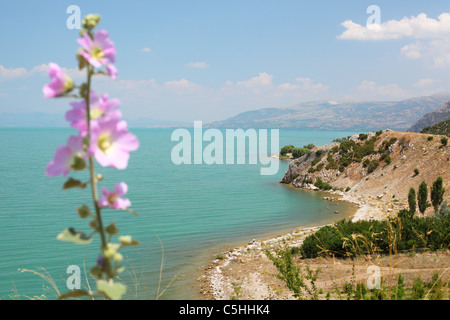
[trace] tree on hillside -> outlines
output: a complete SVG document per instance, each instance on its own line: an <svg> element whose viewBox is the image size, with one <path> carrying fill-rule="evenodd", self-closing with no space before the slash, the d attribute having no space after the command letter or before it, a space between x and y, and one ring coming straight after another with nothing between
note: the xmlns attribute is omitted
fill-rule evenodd
<svg viewBox="0 0 450 320"><path fill-rule="evenodd" d="M292 145L287 145L283 147L280 151L280 155L284 156L288 153L292 153L292 152L294 148L294 146Z"/></svg>
<svg viewBox="0 0 450 320"><path fill-rule="evenodd" d="M443 195L445 191L443 187L443 179L439 176L436 181L433 184L431 190L431 201L436 213L438 212L439 207L443 200Z"/></svg>
<svg viewBox="0 0 450 320"><path fill-rule="evenodd" d="M419 187L417 199L418 199L418 203L419 211L424 215L426 208L427 210L428 205L427 201L428 193L428 187L425 181L423 181L420 185Z"/></svg>
<svg viewBox="0 0 450 320"><path fill-rule="evenodd" d="M411 216L415 216L414 215L416 211L416 193L414 188L409 189L408 200L410 211L409 209Z"/></svg>
<svg viewBox="0 0 450 320"><path fill-rule="evenodd" d="M294 148L292 152L292 154L294 159L302 157L303 155L311 153L311 151L309 149L305 148Z"/></svg>

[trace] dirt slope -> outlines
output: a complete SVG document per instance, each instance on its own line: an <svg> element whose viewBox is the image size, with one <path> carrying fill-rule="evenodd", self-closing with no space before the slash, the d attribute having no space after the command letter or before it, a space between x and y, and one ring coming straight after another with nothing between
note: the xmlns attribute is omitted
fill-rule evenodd
<svg viewBox="0 0 450 320"><path fill-rule="evenodd" d="M378 202L383 205L386 211L391 208L390 212L407 206L407 198L409 189L413 187L418 190L419 184L423 181L427 182L429 193L433 182L440 176L444 179L444 186L448 191L444 194L444 198L449 204L450 196L450 151L449 146L443 146L441 140L444 136L406 132L398 132L387 130L377 137L374 133L368 133L368 138L362 141L356 135L349 138L357 143L362 145L372 138L376 140L373 147L377 151L390 141L396 140L384 150L384 156L389 155L391 161L383 160L383 154L375 152L362 158L360 162L354 161L344 169L327 169L331 153L334 161L339 162L339 152L333 153L332 149L337 145L318 147L314 148L311 154L292 161L287 172L281 182L286 183L291 183L296 187L310 189L317 189L314 185L319 177L348 198L352 197L366 202ZM367 162L380 162L376 169L371 173L368 167ZM316 165L312 166L319 150L322 154L322 159ZM311 173L311 167L323 169ZM432 208L428 208L427 214L432 213ZM419 174L413 173L417 167ZM433 139L429 140L432 135Z"/></svg>

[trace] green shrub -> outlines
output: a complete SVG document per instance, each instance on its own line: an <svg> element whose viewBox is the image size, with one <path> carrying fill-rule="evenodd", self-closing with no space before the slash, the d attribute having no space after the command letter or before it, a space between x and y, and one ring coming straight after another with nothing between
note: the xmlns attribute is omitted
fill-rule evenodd
<svg viewBox="0 0 450 320"><path fill-rule="evenodd" d="M314 166L321 161L322 157L318 157L316 158L312 161L311 166Z"/></svg>
<svg viewBox="0 0 450 320"><path fill-rule="evenodd" d="M316 171L321 171L324 167L325 164L323 162L319 164L316 166Z"/></svg>
<svg viewBox="0 0 450 320"><path fill-rule="evenodd" d="M369 174L373 172L379 165L379 161L377 160L373 160L373 162L372 160L368 166L368 172Z"/></svg>
<svg viewBox="0 0 450 320"><path fill-rule="evenodd" d="M420 173L418 168L415 168L414 171L414 173L416 176L420 174L418 173Z"/></svg>
<svg viewBox="0 0 450 320"><path fill-rule="evenodd" d="M441 300L443 297L443 289L446 284L442 281L440 276L438 272L434 271L430 282L426 284L426 287L430 289L429 291L430 295L429 294L430 299L437 300Z"/></svg>
<svg viewBox="0 0 450 320"><path fill-rule="evenodd" d="M282 148L280 152L280 155L284 156L289 153L293 153L292 152L294 148L294 146L292 145L287 145L283 147Z"/></svg>
<svg viewBox="0 0 450 320"><path fill-rule="evenodd" d="M424 298L425 294L425 287L424 287L422 279L419 277L414 279L412 290L412 299L415 300L420 300Z"/></svg>
<svg viewBox="0 0 450 320"><path fill-rule="evenodd" d="M288 248L276 250L274 254L268 250L265 251L266 256L273 262L279 272L278 278L286 282L287 288L293 292L294 296L300 299L304 299L307 298L306 293L312 300L318 300L319 291L315 283L316 283L320 270L320 269L313 271L309 266L303 267L293 261L295 252Z"/></svg>
<svg viewBox="0 0 450 320"><path fill-rule="evenodd" d="M442 146L447 146L448 140L448 138L444 137L441 139Z"/></svg>
<svg viewBox="0 0 450 320"><path fill-rule="evenodd" d="M365 284L361 282L356 285L356 288L354 292L354 298L358 300L364 300L365 296L368 291Z"/></svg>
<svg viewBox="0 0 450 320"><path fill-rule="evenodd" d="M292 151L293 158L296 159L301 157L305 155L305 154L309 154L311 151L309 149L305 148L294 148Z"/></svg>
<svg viewBox="0 0 450 320"><path fill-rule="evenodd" d="M332 189L332 187L331 185L327 183L322 181L321 177L318 177L314 185L321 190L323 190L327 191Z"/></svg>
<svg viewBox="0 0 450 320"><path fill-rule="evenodd" d="M325 256L332 255L336 257L342 257L355 256L361 254L383 253L388 255L393 245L390 237L395 234L397 240L395 244L397 250L408 250L422 248L427 248L432 250L445 249L450 245L450 216L446 215L438 219L431 217L422 218L412 217L409 210L401 210L399 214L400 221L396 220L384 221L360 221L354 222L343 220L338 222L332 226L326 226L321 228L314 234L307 237L300 248L300 252L304 258L314 258L320 256ZM354 240L354 235L358 235Z"/></svg>
<svg viewBox="0 0 450 320"><path fill-rule="evenodd" d="M431 141L435 138L433 136L429 136L427 139L429 141Z"/></svg>
<svg viewBox="0 0 450 320"><path fill-rule="evenodd" d="M370 163L370 161L368 158L364 160L363 165L364 168L367 168Z"/></svg>
<svg viewBox="0 0 450 320"><path fill-rule="evenodd" d="M397 285L392 288L391 295L391 300L401 300L404 298L405 294L405 284L404 277L401 275L403 274L398 274L397 283Z"/></svg>

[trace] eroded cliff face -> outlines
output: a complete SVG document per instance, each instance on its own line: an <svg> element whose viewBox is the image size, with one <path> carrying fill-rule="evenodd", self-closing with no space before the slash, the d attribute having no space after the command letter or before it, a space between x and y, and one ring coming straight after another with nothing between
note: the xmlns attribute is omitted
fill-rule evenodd
<svg viewBox="0 0 450 320"><path fill-rule="evenodd" d="M314 190L318 189L315 185L318 179L332 186L334 190L339 190L357 196L401 202L405 202L410 188L418 189L419 184L423 181L427 183L430 190L432 184L440 175L443 179L447 191L444 196L449 204L450 186L450 153L449 146L444 146L441 142L442 136L434 136L430 139L431 135L406 132L398 132L386 130L380 134L370 133L360 139L359 135L352 136L349 140L339 144L313 148L311 153L291 161L288 170L281 181L296 187ZM414 173L415 168L419 170L419 174Z"/></svg>

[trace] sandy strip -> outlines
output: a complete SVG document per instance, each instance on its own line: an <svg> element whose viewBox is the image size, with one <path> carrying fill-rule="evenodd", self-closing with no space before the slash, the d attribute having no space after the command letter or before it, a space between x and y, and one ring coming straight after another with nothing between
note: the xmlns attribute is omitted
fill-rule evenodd
<svg viewBox="0 0 450 320"><path fill-rule="evenodd" d="M271 249L282 246L300 247L305 238L318 230L323 226L300 228L291 233L286 234L261 241L252 240L247 244L226 252L222 260L217 259L204 269L203 275L198 279L200 282L200 290L205 299L229 300L234 299L279 299L288 299L293 298L287 294L280 295L274 291L274 277L265 279L269 269L276 273L273 269L274 267L272 263L264 253L264 249ZM352 217L352 221L367 220L375 219L380 220L384 219L391 214L394 210L388 209L392 204L379 199L368 199L358 195L336 191L331 193L339 196L338 201L346 201L357 205L358 207L355 213Z"/></svg>

